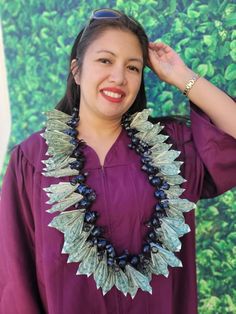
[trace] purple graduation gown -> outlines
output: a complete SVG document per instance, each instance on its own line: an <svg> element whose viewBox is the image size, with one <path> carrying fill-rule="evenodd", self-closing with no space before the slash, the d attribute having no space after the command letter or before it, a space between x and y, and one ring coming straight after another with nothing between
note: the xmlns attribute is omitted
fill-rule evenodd
<svg viewBox="0 0 236 314"><path fill-rule="evenodd" d="M0 314L34 314L38 313L63 314L197 314L197 297L195 259L195 237L194 210L184 215L192 231L181 238L182 244L181 252L176 254L182 260L183 268L170 268L169 278L154 275L151 283L153 290L152 295L139 290L135 298L126 297L114 287L103 297L101 290L97 290L93 277L76 276L78 263L67 264L68 255L60 253L63 245L63 234L53 228L47 226L55 215L45 212L50 206L45 204L48 198L42 189L63 180L68 182L68 178L49 178L41 175L42 167L41 159L46 159L45 154L47 147L39 133L35 133L15 148L3 183L0 216ZM155 200L152 188L148 182L146 174L140 170L140 160L136 153L126 147L130 140L123 130L106 156L104 167L100 166L96 153L87 145L84 151L87 159L86 169L89 173L87 182L97 192L97 199L92 208L100 213L98 223L105 227L106 237L110 239L119 254L125 249L136 254L140 252L147 228L144 223L149 219ZM220 194L236 185L236 140L215 127L204 114L195 108L191 113L192 127L188 129L185 125L171 121L165 124L165 130L176 148L182 152L179 159L184 161L181 171L187 182L182 185L186 190L182 196L196 203L201 198L213 197Z"/></svg>

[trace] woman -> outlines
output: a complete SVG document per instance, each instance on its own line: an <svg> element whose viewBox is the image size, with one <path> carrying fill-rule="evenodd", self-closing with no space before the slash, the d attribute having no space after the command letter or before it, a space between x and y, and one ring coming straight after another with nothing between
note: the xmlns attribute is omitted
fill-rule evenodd
<svg viewBox="0 0 236 314"><path fill-rule="evenodd" d="M1 313L71 313L125 313L192 314L197 312L195 257L194 212L190 211L201 197L213 197L235 186L236 169L234 157L236 151L235 104L228 96L203 78L197 77L171 48L163 43L149 43L145 33L138 23L118 11L103 9L94 12L88 24L75 40L71 56L71 71L69 75L66 94L57 107L60 111L48 113L47 126L42 135L35 133L14 150L3 185L1 216ZM148 64L159 78L183 91L194 104L191 114L192 124L191 128L170 118L165 121L164 129L158 124L154 125L147 121L148 112L136 113L146 107L143 77L143 68ZM181 172L186 181L178 173L183 160Z"/></svg>

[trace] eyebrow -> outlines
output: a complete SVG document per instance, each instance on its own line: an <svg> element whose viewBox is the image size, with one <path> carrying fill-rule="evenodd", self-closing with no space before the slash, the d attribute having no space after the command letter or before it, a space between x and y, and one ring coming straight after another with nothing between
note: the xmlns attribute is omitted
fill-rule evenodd
<svg viewBox="0 0 236 314"><path fill-rule="evenodd" d="M116 54L108 50L103 50L105 49L96 51L98 53L105 53L103 52L107 53L112 54L110 55L116 56ZM136 61L142 64L143 64L143 60L139 58L133 58L135 57L131 58L130 57L129 61Z"/></svg>

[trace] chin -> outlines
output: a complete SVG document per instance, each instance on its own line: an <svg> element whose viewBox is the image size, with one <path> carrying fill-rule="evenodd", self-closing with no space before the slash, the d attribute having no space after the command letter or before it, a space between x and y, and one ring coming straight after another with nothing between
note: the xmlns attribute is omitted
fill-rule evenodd
<svg viewBox="0 0 236 314"><path fill-rule="evenodd" d="M128 109L122 109L124 110L119 109L119 110L112 108L109 109L115 109L113 110L108 110L100 111L100 114L104 116L104 117L111 118L121 119L124 113L128 111Z"/></svg>

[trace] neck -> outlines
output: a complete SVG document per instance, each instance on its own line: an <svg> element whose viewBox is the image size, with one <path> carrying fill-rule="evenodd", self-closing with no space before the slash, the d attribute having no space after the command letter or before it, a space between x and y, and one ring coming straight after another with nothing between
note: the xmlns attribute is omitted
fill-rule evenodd
<svg viewBox="0 0 236 314"><path fill-rule="evenodd" d="M121 123L120 118L112 119L104 119L96 116L96 117L92 116L90 113L88 114L85 112L80 112L80 119L78 127L77 126L79 133L79 138L83 139L88 143L95 140L100 142L107 139L112 138L116 138L120 132L121 130Z"/></svg>

